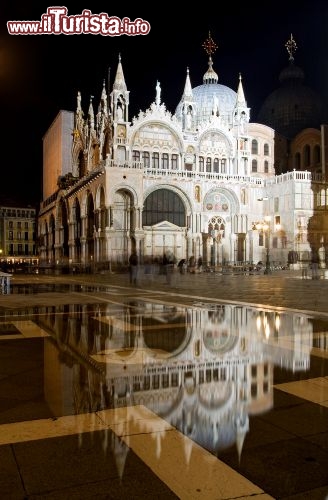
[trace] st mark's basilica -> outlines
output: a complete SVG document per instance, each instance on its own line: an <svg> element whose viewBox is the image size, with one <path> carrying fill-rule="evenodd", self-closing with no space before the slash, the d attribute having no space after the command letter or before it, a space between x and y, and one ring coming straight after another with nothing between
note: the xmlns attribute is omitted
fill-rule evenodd
<svg viewBox="0 0 328 500"><path fill-rule="evenodd" d="M161 83L157 81L148 109L131 118L129 113L130 93L123 71L124 61L119 58L112 88L108 90L104 81L98 108L91 97L87 113L82 110L82 95L78 92L76 111L60 111L43 138L43 196L38 219L40 265L106 269L118 269L126 267L131 252L136 251L141 263L161 261L164 255L173 257L175 262L201 257L204 265L211 266L232 265L270 261L275 264L297 266L304 256L317 253L323 268L326 260L327 230L324 217L327 205L328 187L326 183L326 127L320 117L315 116L315 102L304 92L303 71L295 64L294 55L297 47L292 35L287 43L288 65L280 74L281 93L285 98L284 114L278 114L276 93L263 105L261 123L251 122L251 110L247 104L247 92L242 78L236 67L236 90L219 83L213 59L217 47L210 35L203 45L208 58L201 84L193 87L191 82L199 80L200 75L191 75L187 69L184 87L177 95L177 106L173 112L169 111L162 99ZM285 96L291 81L293 90L292 99L297 99L296 85L300 87L301 105ZM291 137L286 130L279 130L279 116L286 125L286 115L294 129ZM300 123L306 114L314 119Z"/></svg>

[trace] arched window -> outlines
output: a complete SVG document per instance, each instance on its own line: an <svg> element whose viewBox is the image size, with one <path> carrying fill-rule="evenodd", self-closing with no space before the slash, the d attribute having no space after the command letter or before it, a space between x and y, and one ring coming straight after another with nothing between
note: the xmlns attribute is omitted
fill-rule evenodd
<svg viewBox="0 0 328 500"><path fill-rule="evenodd" d="M264 172L267 173L269 172L269 163L266 159L264 162Z"/></svg>
<svg viewBox="0 0 328 500"><path fill-rule="evenodd" d="M219 216L216 216L211 218L208 225L208 234L220 240L224 238L225 236L225 223L223 219Z"/></svg>
<svg viewBox="0 0 328 500"><path fill-rule="evenodd" d="M226 160L225 158L221 160L221 173L224 173L225 175L226 171Z"/></svg>
<svg viewBox="0 0 328 500"><path fill-rule="evenodd" d="M150 226L166 220L178 226L182 227L186 227L186 218L184 205L180 197L175 193L167 189L160 189L151 193L145 200L142 218L142 222L143 226Z"/></svg>
<svg viewBox="0 0 328 500"><path fill-rule="evenodd" d="M303 149L303 162L304 168L306 168L310 166L310 147L309 145L305 145Z"/></svg>
<svg viewBox="0 0 328 500"><path fill-rule="evenodd" d="M78 174L79 178L83 177L86 173L86 163L84 157L84 155L82 149L79 153L78 160Z"/></svg>
<svg viewBox="0 0 328 500"><path fill-rule="evenodd" d="M209 156L206 160L206 172L211 172L212 162L210 157Z"/></svg>
<svg viewBox="0 0 328 500"><path fill-rule="evenodd" d="M270 144L266 143L264 145L264 155L267 156L269 155L269 145Z"/></svg>
<svg viewBox="0 0 328 500"><path fill-rule="evenodd" d="M153 152L152 157L152 167L156 169L160 168L159 167L159 153L157 152Z"/></svg>
<svg viewBox="0 0 328 500"><path fill-rule="evenodd" d="M321 206L325 206L325 190L323 189L321 189L321 195L320 204Z"/></svg>
<svg viewBox="0 0 328 500"><path fill-rule="evenodd" d="M200 172L204 172L204 157L201 157L200 155L199 160L199 170Z"/></svg>
<svg viewBox="0 0 328 500"><path fill-rule="evenodd" d="M314 164L320 164L321 160L321 153L320 146L315 144L313 152L313 156Z"/></svg>
<svg viewBox="0 0 328 500"><path fill-rule="evenodd" d="M258 144L257 140L253 139L251 145L251 153L254 154L258 154Z"/></svg>
<svg viewBox="0 0 328 500"><path fill-rule="evenodd" d="M150 155L148 151L144 151L142 156L143 158L143 162L144 168L149 168L150 166Z"/></svg>
<svg viewBox="0 0 328 500"><path fill-rule="evenodd" d="M257 160L254 160L253 158L252 163L252 172L257 172Z"/></svg>
<svg viewBox="0 0 328 500"><path fill-rule="evenodd" d="M162 168L164 169L168 169L169 165L169 157L168 153L162 153Z"/></svg>
<svg viewBox="0 0 328 500"><path fill-rule="evenodd" d="M178 155L176 154L172 154L171 158L171 162L172 170L177 170L178 168Z"/></svg>
<svg viewBox="0 0 328 500"><path fill-rule="evenodd" d="M296 170L300 170L301 168L301 156L299 152L295 154L294 161L294 165Z"/></svg>
<svg viewBox="0 0 328 500"><path fill-rule="evenodd" d="M213 170L215 173L219 173L219 160L218 158L214 158L213 169Z"/></svg>
<svg viewBox="0 0 328 500"><path fill-rule="evenodd" d="M132 158L133 162L141 161L140 160L140 151L133 150L132 154Z"/></svg>

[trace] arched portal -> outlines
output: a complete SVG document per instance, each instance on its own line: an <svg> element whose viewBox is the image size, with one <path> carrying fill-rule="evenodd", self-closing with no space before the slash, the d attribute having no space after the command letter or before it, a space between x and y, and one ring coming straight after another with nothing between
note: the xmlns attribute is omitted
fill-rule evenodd
<svg viewBox="0 0 328 500"><path fill-rule="evenodd" d="M81 211L80 204L78 198L75 198L73 205L72 211L73 231L73 242L74 240L72 259L73 265L81 263L81 230L82 226L81 219Z"/></svg>
<svg viewBox="0 0 328 500"><path fill-rule="evenodd" d="M49 237L48 256L48 262L51 263L55 262L55 219L53 214L52 214L49 221Z"/></svg>
<svg viewBox="0 0 328 500"><path fill-rule="evenodd" d="M92 265L94 258L95 251L94 244L95 219L94 206L93 195L89 192L87 200L86 224L85 237L86 235L86 262L91 265Z"/></svg>
<svg viewBox="0 0 328 500"><path fill-rule="evenodd" d="M58 257L62 264L68 264L69 252L69 248L68 244L69 236L68 223L67 208L65 200L60 200L58 215L60 232L61 251L61 255Z"/></svg>
<svg viewBox="0 0 328 500"><path fill-rule="evenodd" d="M145 236L145 257L150 261L160 262L164 255L170 260L177 261L187 258L188 249L187 246L187 234L188 221L186 205L186 200L183 200L179 192L175 192L173 189L161 188L153 191L145 199L142 217L142 224Z"/></svg>
<svg viewBox="0 0 328 500"><path fill-rule="evenodd" d="M124 189L119 189L114 196L114 202L111 213L111 227L113 231L111 238L111 253L112 265L120 267L120 266L128 264L128 259L132 249L136 249L139 253L139 248L136 248L135 232L137 221L137 215L135 210L133 194L129 191Z"/></svg>
<svg viewBox="0 0 328 500"><path fill-rule="evenodd" d="M217 264L222 263L222 249L220 253L222 241L225 236L225 222L223 218L219 216L214 216L209 220L208 227L208 234L211 239L211 243L210 250L211 248L210 262L212 266L216 266Z"/></svg>

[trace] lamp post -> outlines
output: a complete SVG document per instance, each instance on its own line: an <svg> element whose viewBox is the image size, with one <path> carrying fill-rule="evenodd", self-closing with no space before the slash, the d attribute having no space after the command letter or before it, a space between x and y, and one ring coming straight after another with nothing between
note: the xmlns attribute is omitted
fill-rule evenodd
<svg viewBox="0 0 328 500"><path fill-rule="evenodd" d="M254 225L253 225L257 230L262 231L265 236L266 258L264 274L270 274L271 272L270 255L270 219L269 217L265 217L264 221L254 223Z"/></svg>
<svg viewBox="0 0 328 500"><path fill-rule="evenodd" d="M271 272L270 257L270 225L269 221L265 220L263 222L258 224L263 231L265 235L266 256L266 258L264 274L270 274Z"/></svg>

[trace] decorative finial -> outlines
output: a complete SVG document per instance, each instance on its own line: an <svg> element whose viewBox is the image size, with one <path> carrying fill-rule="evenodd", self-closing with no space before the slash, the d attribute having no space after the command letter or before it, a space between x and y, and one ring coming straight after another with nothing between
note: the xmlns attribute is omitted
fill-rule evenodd
<svg viewBox="0 0 328 500"><path fill-rule="evenodd" d="M297 50L297 46L292 34L291 33L290 38L285 45L286 48L289 55L289 59L290 61L294 61L294 59L293 55L296 51Z"/></svg>
<svg viewBox="0 0 328 500"><path fill-rule="evenodd" d="M155 103L156 101L156 105L160 105L161 99L160 100L161 92L160 82L157 79L156 86L156 98Z"/></svg>
<svg viewBox="0 0 328 500"><path fill-rule="evenodd" d="M211 37L211 34L209 30L209 34L208 37L202 45L202 46L208 55L211 57L212 54L216 51L218 47Z"/></svg>

